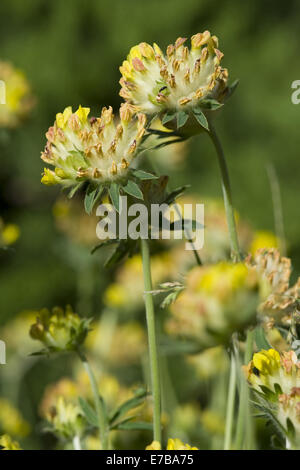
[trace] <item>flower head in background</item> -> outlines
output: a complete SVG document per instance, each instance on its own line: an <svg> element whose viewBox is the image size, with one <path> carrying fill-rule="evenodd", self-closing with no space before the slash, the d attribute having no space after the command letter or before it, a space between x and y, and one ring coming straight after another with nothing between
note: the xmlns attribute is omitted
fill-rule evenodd
<svg viewBox="0 0 300 470"><path fill-rule="evenodd" d="M43 309L40 311L35 323L30 327L30 334L32 338L40 341L45 347L44 353L68 351L76 350L80 346L82 345L89 331L90 320L86 319L81 319L77 314L73 312L70 306L67 306L65 310L58 307L53 308L51 312L47 309Z"/></svg>
<svg viewBox="0 0 300 470"><path fill-rule="evenodd" d="M166 324L167 333L173 335L196 340L201 348L211 347L226 343L234 331L240 331L255 319L257 306L259 301L258 288L258 278L255 272L250 269L243 263L232 263L223 261L213 265L195 267L186 275L186 287L179 295L171 307L170 314Z"/></svg>
<svg viewBox="0 0 300 470"><path fill-rule="evenodd" d="M64 186L77 186L81 183L87 181L97 186L115 183L126 183L129 177L129 167L137 152L145 131L146 116L140 113L136 113L136 109L128 103L123 103L120 108L120 119L118 123L114 118L112 107L103 109L99 118L87 118L91 109L80 107L75 113L70 106L65 109L63 113L57 113L54 125L46 132L47 143L44 151L41 156L44 161L55 167L55 171L45 168L41 183L48 185L60 184Z"/></svg>
<svg viewBox="0 0 300 470"><path fill-rule="evenodd" d="M80 436L84 431L87 424L82 411L78 405L71 402L67 402L61 395L57 400L56 404L48 411L47 418L48 422L50 423L52 432L62 438L67 439L71 439L76 436Z"/></svg>
<svg viewBox="0 0 300 470"><path fill-rule="evenodd" d="M5 102L0 105L0 127L12 128L17 127L28 114L34 105L34 99L31 92L30 86L23 72L15 68L9 63L0 60L0 80L3 85L2 93Z"/></svg>
<svg viewBox="0 0 300 470"><path fill-rule="evenodd" d="M21 448L18 442L12 440L12 439L9 435L5 434L0 436L0 450L21 450Z"/></svg>
<svg viewBox="0 0 300 470"><path fill-rule="evenodd" d="M180 439L170 439L172 438L168 439L167 446L166 450L200 450L196 447L193 447L188 444L184 444ZM146 450L162 450L161 445L158 441L153 441L150 445L146 447Z"/></svg>
<svg viewBox="0 0 300 470"><path fill-rule="evenodd" d="M269 249L260 249L253 255L249 255L245 262L248 267L256 271L260 278L260 288L262 301L259 307L259 312L261 315L269 318L274 316L274 320L280 320L284 318L286 322L290 323L290 318L292 314L296 309L300 298L300 278L296 281L295 285L290 287L291 265L291 260L285 257L281 257L280 252L274 248Z"/></svg>

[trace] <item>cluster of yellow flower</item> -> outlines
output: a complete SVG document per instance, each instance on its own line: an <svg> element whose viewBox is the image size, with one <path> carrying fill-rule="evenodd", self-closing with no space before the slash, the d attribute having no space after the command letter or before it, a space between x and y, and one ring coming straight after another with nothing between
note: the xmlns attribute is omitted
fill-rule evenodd
<svg viewBox="0 0 300 470"><path fill-rule="evenodd" d="M283 352L281 355L273 348L268 350L262 350L254 355L252 361L244 369L248 380L252 388L258 392L270 406L270 413L272 413L286 434L288 448L299 448L300 442L300 364L294 351Z"/></svg>

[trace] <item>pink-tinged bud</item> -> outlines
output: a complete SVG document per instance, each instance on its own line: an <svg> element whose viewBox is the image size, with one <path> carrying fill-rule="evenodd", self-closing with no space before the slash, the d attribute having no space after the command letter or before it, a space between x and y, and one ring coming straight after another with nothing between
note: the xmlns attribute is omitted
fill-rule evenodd
<svg viewBox="0 0 300 470"><path fill-rule="evenodd" d="M143 63L139 58L135 57L132 60L132 64L135 70L139 72L142 72L146 70L146 69Z"/></svg>

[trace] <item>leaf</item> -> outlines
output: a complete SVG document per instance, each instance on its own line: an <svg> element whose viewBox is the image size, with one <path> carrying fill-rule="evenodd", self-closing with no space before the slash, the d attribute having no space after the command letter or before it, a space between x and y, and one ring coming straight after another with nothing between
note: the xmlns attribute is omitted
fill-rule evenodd
<svg viewBox="0 0 300 470"><path fill-rule="evenodd" d="M166 200L165 198L164 203L169 204L173 203L177 197L178 197L184 193L190 186L189 185L185 185L177 188L167 195Z"/></svg>
<svg viewBox="0 0 300 470"><path fill-rule="evenodd" d="M118 213L120 212L120 208L119 204L120 204L119 196L120 186L116 183L112 183L109 188L109 195L112 203Z"/></svg>
<svg viewBox="0 0 300 470"><path fill-rule="evenodd" d="M267 350L272 348L272 347L268 341L265 336L265 333L263 327L260 326L255 328L255 341L258 349L260 350L262 349Z"/></svg>
<svg viewBox="0 0 300 470"><path fill-rule="evenodd" d="M204 129L209 130L208 122L203 112L198 108L193 111L195 117L198 122Z"/></svg>
<svg viewBox="0 0 300 470"><path fill-rule="evenodd" d="M120 241L117 239L108 239L110 240L106 240L97 245L92 248L91 253L92 254L93 254L99 249L105 246L107 246L118 243Z"/></svg>
<svg viewBox="0 0 300 470"><path fill-rule="evenodd" d="M163 309L167 308L170 305L175 302L177 298L181 292L181 291L185 289L183 287L180 289L178 289L172 292L166 296L166 297L161 304L160 307Z"/></svg>
<svg viewBox="0 0 300 470"><path fill-rule="evenodd" d="M126 186L123 186L123 190L128 194L138 199L144 200L143 194L139 187L134 181L130 180L129 179Z"/></svg>
<svg viewBox="0 0 300 470"><path fill-rule="evenodd" d="M217 100L213 99L206 99L201 101L201 107L203 107L210 110L216 110L223 106L224 105L223 103L219 103Z"/></svg>
<svg viewBox="0 0 300 470"><path fill-rule="evenodd" d="M79 183L72 188L68 195L68 198L71 199L79 189L84 183L85 182L81 182Z"/></svg>
<svg viewBox="0 0 300 470"><path fill-rule="evenodd" d="M239 79L236 79L232 84L228 86L227 90L226 99L228 99L235 91L239 83Z"/></svg>
<svg viewBox="0 0 300 470"><path fill-rule="evenodd" d="M115 429L122 430L147 430L151 431L153 430L153 426L152 423L144 422L139 422L135 421L137 422L129 422L122 424L122 423L118 425L119 426Z"/></svg>
<svg viewBox="0 0 300 470"><path fill-rule="evenodd" d="M88 214L90 215L96 202L98 199L99 193L102 194L102 188L101 186L97 186L94 184L90 184L87 189L85 196L84 202L84 206L87 213Z"/></svg>
<svg viewBox="0 0 300 470"><path fill-rule="evenodd" d="M127 254L132 255L137 244L136 240L127 239L129 240L121 240L111 256L107 260L104 265L106 268L110 267L116 264L122 260Z"/></svg>
<svg viewBox="0 0 300 470"><path fill-rule="evenodd" d="M80 407L82 410L89 424L93 425L91 426L99 427L99 425L97 415L95 411L92 407L84 398L80 397L78 399Z"/></svg>
<svg viewBox="0 0 300 470"><path fill-rule="evenodd" d="M161 122L162 122L163 126L164 125L170 121L174 119L175 119L176 115L176 112L166 112L163 117Z"/></svg>
<svg viewBox="0 0 300 470"><path fill-rule="evenodd" d="M184 111L179 111L177 114L177 129L178 129L184 126L187 121L189 117L189 114Z"/></svg>
<svg viewBox="0 0 300 470"><path fill-rule="evenodd" d="M289 417L287 417L286 421L287 429L287 433L289 437L289 438L293 439L295 437L295 433L296 433L294 425Z"/></svg>
<svg viewBox="0 0 300 470"><path fill-rule="evenodd" d="M110 422L113 423L118 419L126 414L126 413L132 409L137 407L143 403L145 398L148 394L146 390L142 389L138 389L134 397L126 401L119 407L117 409L113 414L111 417Z"/></svg>
<svg viewBox="0 0 300 470"><path fill-rule="evenodd" d="M147 180L158 179L158 176L152 174L144 171L142 170L135 170L134 172L133 170L133 175L139 179L142 180Z"/></svg>

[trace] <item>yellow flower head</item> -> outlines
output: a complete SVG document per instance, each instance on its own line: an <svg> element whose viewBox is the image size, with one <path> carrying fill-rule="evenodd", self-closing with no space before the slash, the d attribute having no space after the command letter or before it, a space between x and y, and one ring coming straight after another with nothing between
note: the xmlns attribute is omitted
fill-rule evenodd
<svg viewBox="0 0 300 470"><path fill-rule="evenodd" d="M213 98L221 101L226 85L228 74L227 70L222 68L220 64L223 55L218 49L218 39L207 31L192 36L190 50L186 45L186 38L179 37L174 43L168 46L165 55L156 44L152 46L146 43L141 43L131 49L127 58L119 69L122 75L120 82L122 87L120 94L124 99L138 107L143 113L152 114L165 110L184 110L204 105L206 98Z"/></svg>
<svg viewBox="0 0 300 470"><path fill-rule="evenodd" d="M21 448L18 442L12 440L12 439L9 435L5 434L1 436L0 437L0 450L21 450Z"/></svg>
<svg viewBox="0 0 300 470"><path fill-rule="evenodd" d="M88 181L100 184L126 179L128 175L128 168L136 154L145 130L146 116L140 113L136 113L136 109L128 103L123 103L120 108L120 122L115 122L112 108L103 108L99 118L88 118L90 110L80 106L74 114L72 108L68 106L63 113L57 113L54 125L46 132L47 143L44 151L41 156L42 160L54 166L55 171L45 168L41 183L48 185L59 184L66 186L71 186L83 181Z"/></svg>
<svg viewBox="0 0 300 470"><path fill-rule="evenodd" d="M254 354L252 361L247 366L243 367L249 382L255 390L265 393L267 387L274 399L279 393L289 394L292 388L296 388L300 387L300 364L294 351L284 352L280 355L277 351L273 349L262 350Z"/></svg>
<svg viewBox="0 0 300 470"><path fill-rule="evenodd" d="M83 343L88 333L90 321L85 319L81 319L77 314L73 312L70 306L67 306L65 311L58 307L53 308L51 312L47 309L44 309L40 311L35 323L31 326L30 333L31 337L42 342L47 349L48 352L56 352L60 351L73 350Z"/></svg>
<svg viewBox="0 0 300 470"><path fill-rule="evenodd" d="M0 127L9 127L9 128L18 126L22 120L30 111L34 103L29 84L23 72L15 68L10 64L6 62L0 61Z"/></svg>
<svg viewBox="0 0 300 470"><path fill-rule="evenodd" d="M188 444L184 444L180 439L168 439L167 446L166 450L200 450L196 447L193 447ZM153 441L150 445L146 447L146 450L161 450L161 444L157 441Z"/></svg>

